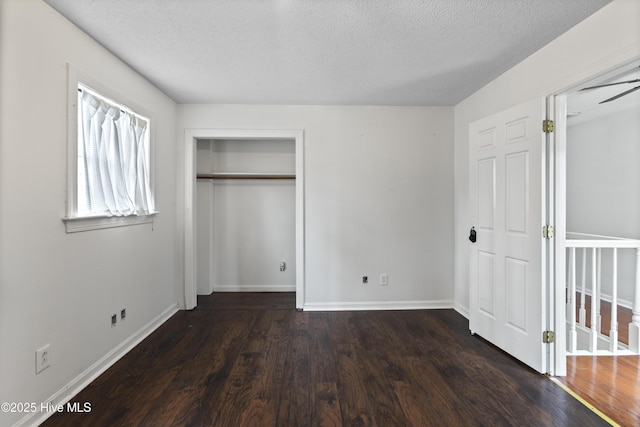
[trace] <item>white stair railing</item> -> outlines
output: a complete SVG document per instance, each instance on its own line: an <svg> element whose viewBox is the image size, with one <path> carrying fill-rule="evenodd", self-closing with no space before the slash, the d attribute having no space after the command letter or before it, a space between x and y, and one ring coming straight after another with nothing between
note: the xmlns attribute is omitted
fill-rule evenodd
<svg viewBox="0 0 640 427"><path fill-rule="evenodd" d="M566 245L568 258L567 271L568 276L567 285L567 351L572 354L640 354L640 240L628 239L579 233L567 233ZM635 269L633 289L632 318L629 327L629 344L620 343L618 339L618 275L618 260L619 250L635 250ZM608 336L602 332L601 302L603 298L602 291L602 250L611 253L611 278L610 282L611 318ZM586 297L590 293L590 321L587 327L587 316ZM578 278L580 285L580 294L579 307L576 297ZM577 271L577 258L581 256L580 275ZM587 285L587 280L590 276L590 289ZM591 267L587 274L587 264Z"/></svg>

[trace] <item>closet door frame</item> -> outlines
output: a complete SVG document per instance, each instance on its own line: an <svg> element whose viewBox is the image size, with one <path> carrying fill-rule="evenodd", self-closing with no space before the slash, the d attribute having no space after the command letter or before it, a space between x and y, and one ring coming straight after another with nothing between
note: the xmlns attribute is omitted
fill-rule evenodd
<svg viewBox="0 0 640 427"><path fill-rule="evenodd" d="M194 309L197 304L197 278L195 229L196 225L196 163L197 141L201 139L274 140L295 140L295 170L296 176L295 191L296 223L295 227L296 251L296 307L299 311L304 309L305 272L304 235L304 130L248 130L226 129L185 129L185 162L184 249L184 287L185 309Z"/></svg>

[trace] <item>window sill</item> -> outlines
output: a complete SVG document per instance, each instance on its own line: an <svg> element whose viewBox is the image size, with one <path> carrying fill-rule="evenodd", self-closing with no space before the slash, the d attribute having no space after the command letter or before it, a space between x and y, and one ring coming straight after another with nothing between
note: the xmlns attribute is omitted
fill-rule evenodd
<svg viewBox="0 0 640 427"><path fill-rule="evenodd" d="M66 233L70 233L87 231L101 229L120 227L144 224L153 223L154 217L159 213L157 212L151 214L138 216L134 215L123 217L93 216L95 217L68 217L62 218L66 228Z"/></svg>

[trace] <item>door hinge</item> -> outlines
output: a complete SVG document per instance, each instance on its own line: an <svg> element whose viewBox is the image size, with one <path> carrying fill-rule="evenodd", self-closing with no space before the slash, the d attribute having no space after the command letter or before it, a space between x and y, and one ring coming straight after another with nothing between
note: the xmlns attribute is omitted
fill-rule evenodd
<svg viewBox="0 0 640 427"><path fill-rule="evenodd" d="M542 128L544 133L550 133L554 132L555 125L553 120L545 119L547 120L543 120L542 124Z"/></svg>
<svg viewBox="0 0 640 427"><path fill-rule="evenodd" d="M547 225L548 226L543 226L542 233L543 238L548 239L550 239L554 237L554 230L553 226Z"/></svg>
<svg viewBox="0 0 640 427"><path fill-rule="evenodd" d="M544 343L553 343L555 340L555 335L554 331L544 331L542 337L543 344Z"/></svg>

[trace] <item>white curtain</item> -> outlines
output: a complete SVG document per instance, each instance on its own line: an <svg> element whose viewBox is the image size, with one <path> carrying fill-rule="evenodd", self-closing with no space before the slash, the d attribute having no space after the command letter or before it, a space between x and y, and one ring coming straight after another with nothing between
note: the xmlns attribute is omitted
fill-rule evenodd
<svg viewBox="0 0 640 427"><path fill-rule="evenodd" d="M111 216L143 215L155 212L149 178L149 142L147 121L121 109L93 95L85 90L81 90L78 97L78 216L106 215Z"/></svg>

